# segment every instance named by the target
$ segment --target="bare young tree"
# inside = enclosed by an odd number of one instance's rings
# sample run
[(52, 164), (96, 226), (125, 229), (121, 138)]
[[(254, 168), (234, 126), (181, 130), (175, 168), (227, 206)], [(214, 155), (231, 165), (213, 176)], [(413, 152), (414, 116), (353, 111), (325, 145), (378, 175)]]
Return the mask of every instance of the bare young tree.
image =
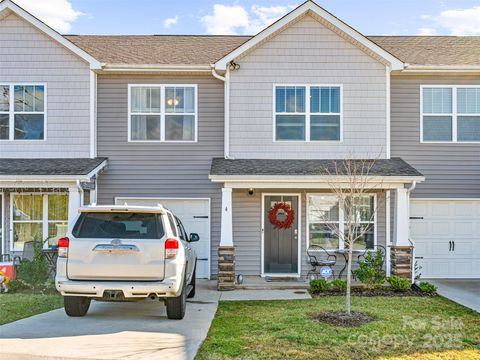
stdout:
[(347, 257), (347, 278), (346, 299), (345, 306), (346, 314), (351, 315), (351, 294), (352, 272), (352, 262), (354, 246), (355, 242), (364, 237), (367, 233), (371, 231), (378, 205), (371, 207), (369, 212), (363, 211), (360, 202), (367, 196), (378, 190), (381, 185), (381, 180), (371, 174), (376, 163), (375, 159), (364, 160), (350, 159), (348, 160), (334, 160), (322, 169), (327, 176), (327, 182), (333, 195), (337, 198), (339, 206), (343, 209), (342, 225), (340, 222), (330, 222), (330, 215), (325, 211), (319, 211), (320, 215), (324, 214), (327, 218), (323, 221), (333, 236), (336, 236), (339, 240), (343, 242), (348, 250)]

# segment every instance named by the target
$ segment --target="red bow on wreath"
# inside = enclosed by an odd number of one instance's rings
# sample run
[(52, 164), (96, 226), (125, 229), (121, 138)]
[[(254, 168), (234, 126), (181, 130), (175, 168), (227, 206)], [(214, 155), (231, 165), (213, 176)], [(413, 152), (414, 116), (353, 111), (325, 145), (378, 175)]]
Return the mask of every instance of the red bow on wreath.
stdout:
[[(273, 224), (274, 228), (281, 229), (289, 229), (292, 225), (294, 221), (295, 217), (294, 211), (291, 206), (287, 203), (283, 202), (278, 202), (271, 208), (268, 215), (270, 223)], [(278, 220), (278, 214), (280, 211), (285, 212), (286, 216), (285, 220)]]

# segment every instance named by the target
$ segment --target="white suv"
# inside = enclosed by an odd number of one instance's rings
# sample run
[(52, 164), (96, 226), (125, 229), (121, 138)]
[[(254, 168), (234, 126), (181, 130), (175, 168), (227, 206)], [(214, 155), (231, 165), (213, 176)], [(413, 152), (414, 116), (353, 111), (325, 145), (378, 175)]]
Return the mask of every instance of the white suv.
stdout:
[(198, 234), (193, 233), (188, 236), (180, 220), (160, 205), (155, 207), (124, 206), (92, 206), (81, 208), (73, 229), (69, 229), (67, 236), (59, 240), (56, 281), (56, 288), (64, 297), (65, 312), (70, 316), (82, 316), (86, 315), (92, 299), (102, 301), (125, 301), (140, 300), (148, 298), (165, 300), (168, 319), (182, 319), (185, 313), (187, 297), (192, 298), (195, 294), (195, 279), (196, 255), (188, 243), (200, 240)]

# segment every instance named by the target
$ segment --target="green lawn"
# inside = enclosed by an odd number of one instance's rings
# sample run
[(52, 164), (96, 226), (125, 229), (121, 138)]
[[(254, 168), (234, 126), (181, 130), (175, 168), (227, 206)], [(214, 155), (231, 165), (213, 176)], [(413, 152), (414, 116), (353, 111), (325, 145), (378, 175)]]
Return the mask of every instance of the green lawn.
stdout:
[(325, 297), (310, 300), (221, 302), (208, 335), (198, 354), (197, 359), (374, 359), (480, 359), (480, 318), (479, 314), (440, 297), (408, 297), (404, 298), (374, 297), (352, 297), (352, 310), (361, 310), (375, 317), (377, 321), (355, 328), (343, 328), (314, 322), (308, 318), (307, 313), (329, 310), (343, 310), (344, 297)]
[(49, 295), (13, 293), (13, 294), (8, 293), (6, 294), (0, 294), (0, 325), (1, 325), (38, 314), (52, 310), (63, 306), (63, 298), (58, 294), (53, 294)]

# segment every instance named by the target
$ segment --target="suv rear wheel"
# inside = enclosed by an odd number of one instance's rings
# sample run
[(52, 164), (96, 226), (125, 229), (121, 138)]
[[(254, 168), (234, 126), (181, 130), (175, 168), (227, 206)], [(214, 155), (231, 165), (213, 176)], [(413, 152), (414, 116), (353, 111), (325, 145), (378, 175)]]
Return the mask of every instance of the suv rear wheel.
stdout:
[(167, 315), (168, 319), (180, 320), (184, 318), (186, 307), (187, 290), (186, 279), (183, 282), (181, 294), (178, 297), (166, 298), (166, 305)]
[(64, 296), (64, 308), (67, 315), (73, 317), (82, 317), (86, 315), (88, 311), (91, 301), (91, 299), (86, 297), (72, 296)]

